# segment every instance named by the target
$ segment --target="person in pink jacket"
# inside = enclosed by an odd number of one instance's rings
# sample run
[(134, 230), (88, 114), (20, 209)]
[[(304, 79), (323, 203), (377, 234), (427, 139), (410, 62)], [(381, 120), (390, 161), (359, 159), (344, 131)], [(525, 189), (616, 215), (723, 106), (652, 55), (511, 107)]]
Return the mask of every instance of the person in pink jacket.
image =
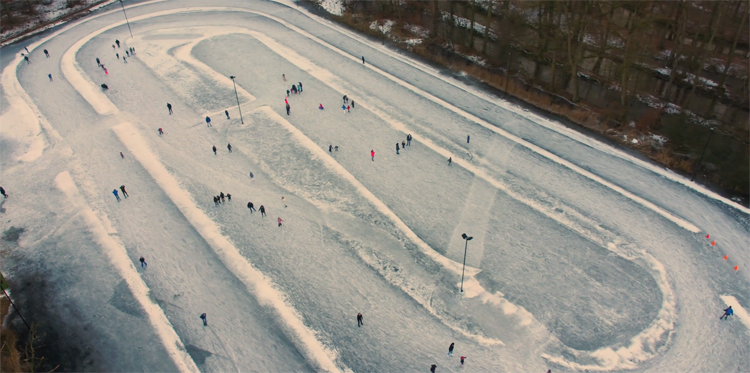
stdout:
[(372, 161), (374, 161), (374, 157), (375, 153), (374, 150), (371, 150), (371, 157)]
[(278, 226), (280, 227), (282, 226), (282, 222), (285, 220), (283, 220), (279, 217), (277, 218), (278, 224)]

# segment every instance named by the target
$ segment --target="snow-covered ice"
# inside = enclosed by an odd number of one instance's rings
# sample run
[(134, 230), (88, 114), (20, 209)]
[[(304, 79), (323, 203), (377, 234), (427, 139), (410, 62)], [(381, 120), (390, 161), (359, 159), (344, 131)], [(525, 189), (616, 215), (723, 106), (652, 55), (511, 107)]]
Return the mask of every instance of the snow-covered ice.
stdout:
[[(444, 355), (449, 344), (456, 341), (456, 356), (468, 355), (467, 368), (483, 371), (606, 371), (743, 370), (750, 355), (747, 320), (748, 210), (662, 169), (444, 75), (437, 70), (287, 3), (226, 0), (161, 0), (127, 6), (133, 39), (116, 7), (69, 25), (30, 44), (32, 64), (6, 58), (2, 78), (4, 110), (0, 122), (3, 187), (11, 194), (2, 204), (5, 230), (23, 225), (29, 232), (14, 249), (19, 257), (42, 263), (55, 240), (72, 240), (89, 249), (87, 275), (103, 278), (89, 288), (99, 293), (116, 292), (118, 301), (100, 304), (85, 295), (73, 296), (73, 307), (95, 307), (104, 318), (90, 325), (102, 335), (112, 335), (139, 318), (155, 327), (150, 332), (161, 347), (145, 360), (172, 359), (156, 370), (261, 371), (420, 371), (434, 363), (447, 372), (459, 367), (458, 360)], [(141, 341), (126, 335), (103, 342), (97, 353), (134, 349)], [(719, 321), (724, 304), (736, 305), (737, 320)], [(110, 191), (125, 183), (132, 196), (117, 202)], [(20, 277), (17, 258), (1, 262), (3, 271)], [(149, 370), (125, 363), (124, 354), (109, 370)], [(127, 64), (114, 56), (129, 47), (137, 48)], [(223, 191), (233, 199), (217, 206), (211, 198)], [(249, 202), (266, 207), (266, 218), (244, 206)], [(300, 81), (304, 92), (286, 97), (286, 89)], [(344, 94), (357, 104), (348, 112), (340, 108)], [(60, 281), (64, 295), (81, 282)], [(408, 133), (414, 137), (410, 146), (395, 150)], [(150, 260), (147, 270), (136, 268), (141, 254)], [(93, 61), (98, 57), (109, 68), (108, 76)], [(365, 325), (356, 327), (356, 313), (363, 312)], [(736, 272), (722, 256), (727, 255), (741, 268)], [(50, 262), (48, 270), (63, 269), (63, 262)], [(119, 39), (124, 47), (112, 51), (113, 39)], [(120, 318), (123, 309), (143, 310)], [(207, 328), (196, 316), (208, 313)], [(462, 232), (474, 237), (465, 247)], [(711, 247), (708, 233), (720, 243)]]

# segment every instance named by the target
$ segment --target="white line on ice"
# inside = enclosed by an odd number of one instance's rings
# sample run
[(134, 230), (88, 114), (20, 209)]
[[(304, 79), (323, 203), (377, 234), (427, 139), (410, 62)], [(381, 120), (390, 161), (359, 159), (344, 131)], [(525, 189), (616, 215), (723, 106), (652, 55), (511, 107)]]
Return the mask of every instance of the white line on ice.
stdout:
[[(527, 111), (518, 106), (496, 96), (488, 94), (474, 87), (445, 78), (438, 70), (426, 64), (400, 54), (383, 45), (376, 43), (333, 22), (323, 19), (304, 8), (296, 6), (287, 0), (272, 0), (296, 10), (306, 15), (312, 20), (339, 33), (343, 34), (364, 45), (421, 71), (443, 82), (492, 104), (498, 106), (520, 116), (528, 119), (532, 122), (607, 154), (612, 155), (653, 172), (674, 182), (678, 183), (745, 213), (750, 214), (750, 208), (738, 204), (688, 179), (669, 170), (642, 160), (611, 146), (565, 126), (561, 123)], [(350, 58), (359, 61), (357, 57)]]
[(253, 266), (221, 232), (221, 228), (196, 205), (188, 192), (183, 189), (162, 163), (158, 156), (153, 153), (145, 140), (130, 123), (124, 122), (113, 127), (114, 132), (130, 152), (146, 170), (195, 229), (211, 247), (226, 266), (240, 280), (262, 305), (269, 306), (275, 310), (281, 322), (286, 326), (285, 331), (293, 333), (290, 339), (312, 364), (325, 371), (334, 372), (340, 371), (335, 362), (337, 358), (336, 352), (326, 347), (316, 338), (316, 333), (305, 325), (300, 314), (287, 302), (286, 297), (271, 280)]
[(743, 325), (750, 330), (750, 314), (741, 306), (739, 302), (734, 296), (726, 295), (721, 295), (720, 298), (724, 301), (727, 306), (731, 306), (733, 308), (734, 314), (739, 320)]
[(152, 301), (149, 295), (150, 290), (143, 281), (128, 255), (125, 246), (106, 231), (105, 225), (112, 225), (101, 221), (102, 214), (96, 214), (86, 202), (68, 171), (56, 175), (55, 184), (80, 211), (96, 243), (102, 247), (109, 258), (112, 265), (119, 273), (135, 298), (143, 308), (150, 322), (172, 360), (180, 372), (199, 372), (198, 368), (187, 352), (182, 342), (160, 307)]

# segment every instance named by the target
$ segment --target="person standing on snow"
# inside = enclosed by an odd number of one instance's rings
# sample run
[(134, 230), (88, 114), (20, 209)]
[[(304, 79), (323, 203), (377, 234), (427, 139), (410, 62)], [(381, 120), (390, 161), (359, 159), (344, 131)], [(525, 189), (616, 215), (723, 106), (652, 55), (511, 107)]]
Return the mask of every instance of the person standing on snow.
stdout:
[(229, 153), (232, 153), (232, 147), (230, 143), (229, 142), (227, 146)]
[(114, 189), (112, 192), (116, 198), (116, 199), (119, 203), (120, 200), (120, 197), (119, 197), (117, 189)]
[(456, 343), (451, 343), (449, 347), (449, 349), (448, 356), (452, 356), (455, 344)]
[(3, 187), (0, 187), (0, 194), (5, 198), (9, 197), (8, 196), (8, 195)]
[(374, 150), (371, 150), (370, 154), (371, 156), (372, 161), (374, 161), (374, 157), (375, 153)]
[(219, 202), (219, 200), (218, 196), (213, 196), (213, 200), (215, 204), (215, 206), (218, 206)]
[(406, 145), (406, 141), (403, 141), (402, 139), (401, 148), (404, 149), (405, 149)]
[(96, 58), (97, 66), (101, 66), (100, 59), (98, 58)]
[(333, 146), (331, 145), (329, 145), (329, 153), (332, 153)]
[(724, 310), (724, 314), (720, 317), (720, 320), (724, 319), (728, 319), (729, 316), (733, 315), (733, 311), (732, 306), (729, 306), (728, 308)]
[(53, 80), (51, 72), (49, 75), (48, 73), (48, 77), (51, 83)]
[(265, 217), (266, 216), (266, 212), (264, 207), (262, 204), (259, 209), (259, 210), (261, 213), (262, 217)]
[(411, 134), (408, 134), (407, 137), (407, 146), (411, 146), (410, 145), (412, 138)]
[(43, 51), (46, 57), (49, 58), (50, 58), (50, 54), (49, 54), (48, 50), (44, 49), (44, 51)]
[(119, 53), (116, 53), (116, 58), (119, 59)]
[(160, 136), (164, 134), (162, 133), (164, 133), (162, 128), (160, 128), (159, 127), (158, 132)]
[(434, 364), (432, 364), (430, 368), (430, 372), (433, 373), (435, 373), (436, 369), (437, 366)]
[(123, 56), (123, 62), (127, 64), (127, 60), (125, 56)]
[(298, 82), (299, 91), (302, 92), (303, 88), (302, 90), (302, 83), (300, 82)]
[(351, 102), (351, 107), (354, 108), (355, 107), (355, 103), (353, 99)]
[(342, 104), (342, 111), (346, 112), (346, 105), (344, 104)]
[(30, 60), (29, 60), (28, 56), (24, 56), (24, 60), (28, 63), (26, 64), (30, 64)]
[(120, 48), (120, 41), (116, 39), (116, 43), (118, 48)]
[(363, 315), (360, 313), (358, 313), (357, 318), (358, 327), (361, 327), (363, 324)]
[(141, 267), (147, 267), (147, 264), (144, 257), (142, 255), (139, 260), (141, 264)]
[(320, 110), (324, 110), (324, 108), (322, 104), (323, 103), (319, 104), (319, 108)]
[(254, 206), (252, 202), (248, 202), (247, 206), (249, 209), (251, 213), (255, 210)]
[(167, 107), (168, 109), (169, 115), (172, 115), (173, 111), (172, 109), (172, 105), (169, 103), (167, 103)]
[(121, 184), (120, 189), (125, 198), (128, 198), (129, 196), (126, 190), (124, 185), (122, 185)]
[(346, 108), (348, 114), (350, 111), (350, 106), (348, 106)]
[(212, 149), (215, 155), (217, 155), (217, 148), (214, 146), (216, 145), (212, 146)]
[[(365, 58), (366, 57), (362, 56), (362, 61), (364, 65), (365, 63)], [(433, 371), (434, 373), (434, 370)]]
[(204, 327), (205, 326), (207, 326), (207, 317), (206, 313), (204, 313), (200, 315), (200, 319), (202, 319)]
[(461, 366), (463, 366), (466, 358), (465, 356), (461, 356), (460, 359)]
[(229, 116), (228, 110), (225, 110), (225, 114), (228, 120), (230, 119), (230, 114)]
[(283, 220), (279, 217), (277, 218), (278, 226), (279, 227), (281, 227), (284, 220)]
[(448, 162), (449, 166), (453, 165), (452, 164), (452, 157), (449, 157)]
[(219, 196), (222, 203), (224, 203), (225, 199), (225, 194), (222, 192), (221, 191)]
[(288, 115), (290, 115), (290, 106), (287, 102), (286, 107), (287, 116)]
[(211, 127), (212, 126), (211, 124), (211, 120), (209, 116), (206, 116), (205, 120), (207, 124), (207, 127)]
[(228, 192), (226, 196), (229, 203), (230, 201), (231, 203), (231, 194), (229, 193)]
[(396, 147), (396, 151), (397, 155), (400, 154), (399, 151), (400, 147), (399, 149), (399, 145), (397, 142)]
[(121, 158), (124, 159), (124, 154), (121, 152), (120, 151)]
[(470, 143), (470, 135), (467, 135), (467, 144)]

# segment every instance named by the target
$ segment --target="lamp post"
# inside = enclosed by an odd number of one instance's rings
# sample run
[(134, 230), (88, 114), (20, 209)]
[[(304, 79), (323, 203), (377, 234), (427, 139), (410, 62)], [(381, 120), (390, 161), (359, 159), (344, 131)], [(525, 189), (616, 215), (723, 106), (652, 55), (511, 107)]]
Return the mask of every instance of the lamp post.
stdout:
[(713, 126), (710, 130), (712, 130), (711, 131), (702, 151), (701, 155), (697, 164), (693, 171), (690, 181), (694, 181), (695, 177), (696, 174), (701, 165), (702, 161), (703, 158), (715, 129)]
[(133, 37), (133, 36), (131, 28), (129, 24), (129, 19), (128, 21), (127, 15), (124, 8), (123, 0), (119, 0), (121, 4), (121, 5), (126, 21), (132, 39)]
[(235, 93), (236, 98), (239, 112), (241, 119), (241, 123), (244, 124), (244, 121), (242, 117), (241, 109), (237, 93), (235, 80), (235, 76), (230, 76), (230, 79), (232, 79)]
[(462, 275), (461, 286), (460, 291), (463, 292), (463, 285), (464, 277), (465, 265), (466, 257), (467, 253), (468, 241), (473, 239), (473, 237), (469, 236), (468, 236), (464, 233), (463, 232), (462, 237), (465, 241), (465, 250), (463, 262)]

